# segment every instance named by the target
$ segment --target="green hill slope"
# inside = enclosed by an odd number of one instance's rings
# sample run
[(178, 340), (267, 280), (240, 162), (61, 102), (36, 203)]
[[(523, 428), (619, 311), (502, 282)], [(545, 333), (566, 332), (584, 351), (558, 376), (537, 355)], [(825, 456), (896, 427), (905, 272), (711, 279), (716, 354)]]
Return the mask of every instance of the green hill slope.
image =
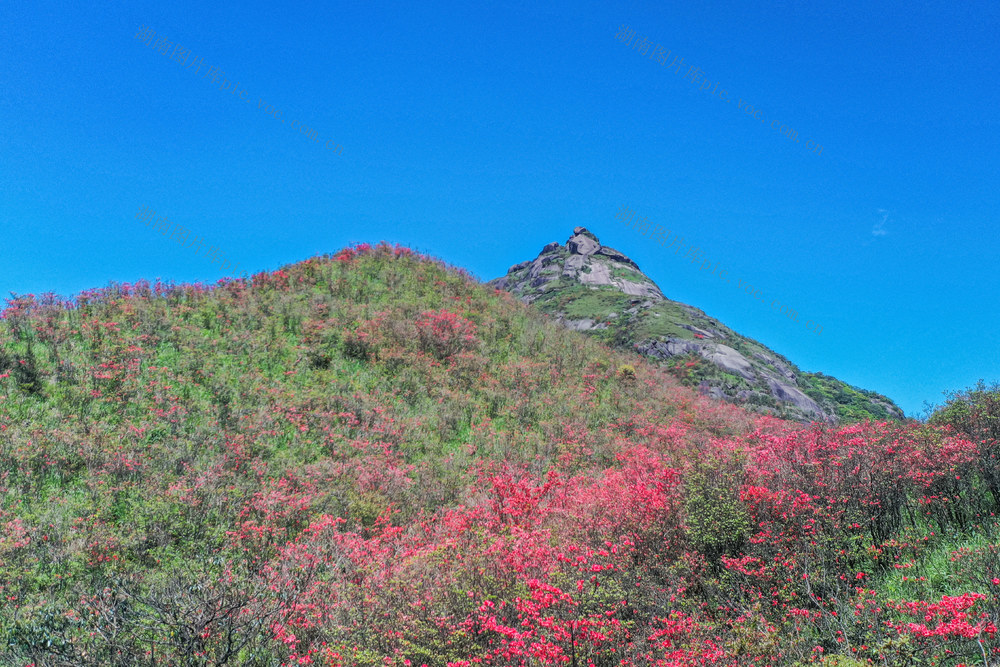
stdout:
[[(248, 618), (215, 619), (241, 640), (225, 664), (276, 664), (267, 629), (279, 602), (255, 598), (265, 564), (315, 516), (340, 516), (358, 530), (369, 530), (387, 511), (401, 525), (463, 500), (474, 478), (476, 461), (503, 461), (541, 467), (569, 447), (566, 433), (602, 428), (644, 401), (657, 400), (658, 409), (714, 434), (743, 432), (750, 421), (735, 410), (714, 409), (692, 393), (634, 367), (636, 357), (615, 352), (555, 325), (510, 297), (472, 281), (466, 274), (403, 248), (363, 246), (252, 277), (215, 286), (138, 283), (84, 292), (71, 305), (50, 295), (12, 299), (0, 320), (0, 527), (0, 590), (0, 664), (138, 664), (153, 635), (159, 655), (190, 656), (198, 646), (219, 660), (227, 646), (197, 639), (184, 615), (206, 613), (215, 595)], [(97, 619), (130, 627), (114, 640), (95, 630)], [(604, 434), (590, 444), (604, 462), (614, 461)], [(223, 591), (216, 582), (224, 574), (234, 582)]]
[(65, 303), (51, 295), (14, 297), (0, 315), (0, 663), (14, 667), (291, 666), (335, 667), (517, 665), (660, 665), (965, 664), (1000, 657), (995, 625), (1000, 621), (1000, 503), (995, 441), (973, 442), (932, 427), (883, 423), (801, 427), (702, 396), (634, 352), (613, 349), (440, 262), (398, 247), (362, 245), (241, 280), (208, 285), (113, 285)]

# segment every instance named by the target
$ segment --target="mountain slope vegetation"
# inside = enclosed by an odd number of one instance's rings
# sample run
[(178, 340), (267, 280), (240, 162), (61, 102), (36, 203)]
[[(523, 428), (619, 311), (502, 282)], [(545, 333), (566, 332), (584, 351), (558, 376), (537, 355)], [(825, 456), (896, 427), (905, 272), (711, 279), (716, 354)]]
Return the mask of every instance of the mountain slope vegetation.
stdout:
[(51, 294), (10, 298), (0, 323), (0, 662), (21, 667), (85, 665), (429, 665), (958, 665), (999, 659), (1000, 577), (996, 442), (940, 425), (865, 422), (837, 428), (780, 421), (698, 394), (637, 354), (610, 348), (454, 268), (401, 247), (361, 245), (251, 277), (210, 286), (137, 283), (87, 291), (68, 303)]

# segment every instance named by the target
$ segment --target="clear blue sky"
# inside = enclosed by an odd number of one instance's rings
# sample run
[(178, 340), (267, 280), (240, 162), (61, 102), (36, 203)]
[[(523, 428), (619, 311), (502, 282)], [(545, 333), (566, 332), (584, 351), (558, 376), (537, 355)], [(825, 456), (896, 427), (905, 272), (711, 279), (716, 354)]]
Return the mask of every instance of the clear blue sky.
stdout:
[[(243, 270), (262, 271), (361, 241), (403, 243), (491, 279), (582, 225), (636, 261), (671, 298), (690, 303), (789, 357), (805, 370), (824, 372), (892, 397), (911, 415), (949, 390), (1000, 377), (1000, 236), (997, 221), (1000, 204), (1000, 4), (993, 2), (792, 3), (452, 2), (253, 3), (218, 7), (199, 2), (101, 4), (8, 0), (0, 10), (0, 292), (76, 294), (83, 289), (158, 277), (176, 282), (213, 281), (231, 272), (134, 218), (144, 205), (200, 236)], [(735, 287), (710, 277), (614, 220), (622, 204), (679, 233), (729, 272), (823, 325), (820, 337), (789, 321)], [(680, 75), (615, 38), (622, 24), (685, 60)], [(134, 38), (142, 25), (189, 51), (203, 63), (198, 74)], [(689, 65), (728, 91), (728, 102), (683, 78)], [(798, 145), (769, 126), (774, 119), (799, 131)], [(318, 144), (290, 127), (293, 119), (317, 130)], [(210, 66), (224, 71), (216, 85), (203, 76)], [(240, 84), (237, 93), (219, 91), (223, 78)], [(757, 120), (738, 109), (742, 100), (759, 110)], [(807, 139), (824, 146), (819, 154), (804, 148)]]

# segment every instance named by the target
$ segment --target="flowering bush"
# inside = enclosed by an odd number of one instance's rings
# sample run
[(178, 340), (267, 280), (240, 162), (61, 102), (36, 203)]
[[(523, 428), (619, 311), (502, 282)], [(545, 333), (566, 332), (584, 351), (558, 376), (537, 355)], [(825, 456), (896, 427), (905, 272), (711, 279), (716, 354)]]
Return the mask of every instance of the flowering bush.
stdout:
[(476, 342), (476, 325), (469, 320), (455, 313), (445, 310), (424, 312), (416, 322), (417, 329), (420, 341), (424, 349), (430, 352), (440, 359), (450, 357), (462, 351), (472, 349)]
[[(988, 438), (937, 426), (866, 423), (835, 428), (800, 427), (707, 400), (629, 354), (610, 351), (442, 264), (399, 247), (359, 245), (325, 257), (213, 286), (139, 283), (84, 293), (71, 305), (46, 296), (13, 298), (0, 321), (0, 665), (313, 665), (332, 666), (560, 665), (634, 667), (996, 664), (1000, 615), (1000, 544)], [(965, 421), (958, 407), (951, 417), (979, 435), (991, 433), (991, 403)]]

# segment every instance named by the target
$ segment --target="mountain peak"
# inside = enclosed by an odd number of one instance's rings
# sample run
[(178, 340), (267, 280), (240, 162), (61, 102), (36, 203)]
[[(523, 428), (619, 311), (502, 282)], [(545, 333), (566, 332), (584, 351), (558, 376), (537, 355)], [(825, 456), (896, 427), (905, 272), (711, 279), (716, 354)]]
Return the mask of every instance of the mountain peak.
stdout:
[(488, 285), (507, 291), (547, 313), (568, 328), (594, 335), (613, 345), (629, 348), (660, 362), (699, 359), (699, 370), (687, 378), (705, 393), (766, 412), (804, 421), (815, 419), (832, 422), (861, 415), (878, 419), (902, 419), (902, 411), (887, 398), (869, 392), (863, 393), (838, 380), (800, 371), (792, 362), (758, 342), (741, 335), (695, 307), (668, 299), (654, 282), (625, 254), (601, 244), (596, 235), (579, 225), (565, 244), (548, 243), (534, 260), (512, 265), (505, 276), (489, 281)]
[(567, 241), (566, 245), (572, 254), (587, 256), (598, 252), (602, 247), (597, 237), (583, 227), (576, 227), (574, 230), (574, 235)]
[(564, 245), (554, 242), (547, 244), (533, 261), (525, 261), (511, 267), (507, 275), (489, 282), (495, 287), (512, 292), (528, 302), (560, 287), (575, 284), (596, 288), (608, 288), (632, 297), (657, 301), (665, 299), (663, 294), (651, 279), (646, 276), (633, 261), (624, 254), (610, 247), (602, 246), (596, 236), (584, 227), (578, 225)]

